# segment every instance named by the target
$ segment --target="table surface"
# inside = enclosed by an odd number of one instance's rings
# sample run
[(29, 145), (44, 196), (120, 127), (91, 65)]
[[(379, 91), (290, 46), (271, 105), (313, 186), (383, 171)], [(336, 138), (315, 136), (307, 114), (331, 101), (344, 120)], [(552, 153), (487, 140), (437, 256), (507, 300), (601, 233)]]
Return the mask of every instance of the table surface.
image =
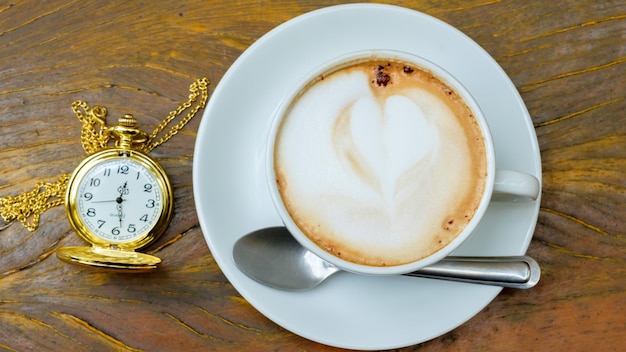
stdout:
[[(472, 350), (617, 350), (626, 344), (626, 86), (626, 1), (549, 1), (394, 1), (394, 4), (424, 12), (455, 26), (482, 46), (507, 72), (527, 105), (535, 127), (542, 155), (543, 193), (537, 227), (528, 251), (542, 266), (542, 280), (531, 290), (504, 289), (492, 303), (463, 325), (435, 339), (403, 349), (407, 351)], [(339, 1), (219, 1), (211, 0), (140, 2), (118, 1), (20, 1), (0, 5), (0, 197), (20, 194), (41, 181), (53, 181), (72, 170), (85, 156), (80, 143), (80, 124), (70, 108), (75, 99), (106, 107), (113, 118), (130, 112), (151, 128), (188, 96), (188, 86), (195, 78), (208, 77), (213, 89), (236, 58), (267, 31), (294, 17)], [(64, 264), (54, 254), (59, 247), (84, 243), (72, 231), (62, 205), (44, 212), (39, 228), (31, 233), (17, 221), (0, 231), (0, 350), (131, 350), (135, 351), (210, 350), (334, 350), (290, 333), (267, 319), (242, 298), (221, 272), (203, 238), (194, 205), (191, 173), (194, 143), (201, 117), (197, 116), (180, 133), (154, 152), (171, 177), (175, 195), (175, 214), (167, 231), (147, 252), (161, 257), (165, 263), (158, 272), (145, 275), (112, 274)]]

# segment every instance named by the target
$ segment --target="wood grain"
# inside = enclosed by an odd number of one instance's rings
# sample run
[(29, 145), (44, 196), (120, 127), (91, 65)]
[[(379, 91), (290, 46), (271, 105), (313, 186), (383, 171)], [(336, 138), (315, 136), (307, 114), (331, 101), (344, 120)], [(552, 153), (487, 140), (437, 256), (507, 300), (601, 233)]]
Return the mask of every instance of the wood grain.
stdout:
[[(498, 1), (480, 0), (458, 1), (395, 1), (392, 3), (425, 12), (457, 27), (485, 48), (510, 76), (525, 101), (536, 128), (542, 155), (543, 195), (538, 225), (528, 252), (542, 264), (542, 281), (530, 291), (504, 290), (489, 306), (461, 327), (423, 344), (407, 347), (404, 351), (478, 350), (497, 351), (593, 350), (618, 351), (626, 346), (626, 164), (626, 2), (622, 1)], [(0, 196), (13, 195), (32, 188), (39, 180), (52, 181), (61, 174), (71, 172), (84, 156), (80, 143), (80, 124), (69, 107), (75, 99), (107, 107), (112, 118), (131, 112), (148, 131), (187, 97), (189, 84), (196, 78), (208, 76), (214, 88), (236, 57), (271, 28), (307, 11), (339, 3), (335, 1), (220, 1), (210, 0), (141, 2), (115, 1), (18, 1), (0, 4)], [(222, 274), (203, 239), (194, 207), (191, 174), (194, 142), (200, 118), (195, 118), (180, 134), (152, 153), (165, 167), (175, 187), (175, 216), (166, 234), (148, 250), (165, 260), (161, 271), (145, 276), (108, 274), (66, 265), (53, 256), (57, 247), (82, 244), (70, 228), (61, 206), (44, 213), (39, 230), (30, 233), (16, 223), (0, 232), (0, 349), (11, 351), (45, 350), (146, 351), (231, 350), (336, 350), (289, 333), (260, 314), (239, 295)]]

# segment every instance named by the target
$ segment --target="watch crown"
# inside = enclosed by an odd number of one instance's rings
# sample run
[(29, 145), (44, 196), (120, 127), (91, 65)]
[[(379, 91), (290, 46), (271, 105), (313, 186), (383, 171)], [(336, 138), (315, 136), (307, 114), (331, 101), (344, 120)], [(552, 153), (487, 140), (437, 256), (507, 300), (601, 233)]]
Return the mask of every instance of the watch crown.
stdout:
[(126, 149), (138, 148), (142, 149), (149, 140), (149, 135), (137, 127), (138, 121), (132, 114), (126, 114), (118, 119), (118, 125), (108, 128), (107, 131), (111, 136), (113, 138), (117, 140), (116, 146)]
[(120, 126), (129, 127), (136, 127), (138, 122), (136, 118), (131, 114), (125, 114), (125, 115), (119, 118), (118, 123)]

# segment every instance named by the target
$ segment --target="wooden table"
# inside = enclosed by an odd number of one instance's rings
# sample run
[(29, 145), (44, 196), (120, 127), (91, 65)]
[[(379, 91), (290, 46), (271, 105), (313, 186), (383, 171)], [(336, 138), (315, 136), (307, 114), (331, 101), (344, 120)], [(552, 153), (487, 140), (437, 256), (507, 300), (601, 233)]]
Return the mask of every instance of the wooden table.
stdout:
[[(542, 154), (543, 195), (537, 228), (528, 252), (540, 262), (543, 276), (537, 287), (525, 291), (505, 289), (490, 305), (459, 328), (423, 344), (407, 347), (405, 351), (474, 350), (541, 350), (600, 351), (623, 350), (626, 340), (626, 1), (605, 1), (410, 1), (395, 1), (395, 4), (422, 11), (457, 27), (485, 48), (510, 76), (523, 97), (534, 122)], [(228, 68), (245, 49), (272, 28), (304, 12), (339, 3), (335, 1), (157, 1), (153, 2), (25, 0), (0, 4), (0, 196), (15, 195), (32, 188), (39, 181), (55, 181), (60, 174), (71, 172), (84, 156), (80, 141), (80, 124), (69, 107), (77, 99), (108, 107), (111, 118), (130, 112), (151, 128), (187, 97), (190, 82), (206, 75), (215, 87)], [(195, 136), (201, 117), (194, 118), (181, 134), (153, 152), (170, 174), (175, 190), (175, 215), (169, 229), (147, 252), (159, 255), (166, 263), (159, 272), (142, 276), (108, 274), (64, 264), (53, 254), (58, 247), (83, 243), (70, 228), (62, 205), (45, 212), (35, 233), (15, 222), (0, 232), (0, 348), (8, 350), (130, 350), (134, 351), (219, 350), (333, 350), (288, 332), (258, 313), (229, 283), (216, 264), (204, 240), (194, 208), (191, 170)]]

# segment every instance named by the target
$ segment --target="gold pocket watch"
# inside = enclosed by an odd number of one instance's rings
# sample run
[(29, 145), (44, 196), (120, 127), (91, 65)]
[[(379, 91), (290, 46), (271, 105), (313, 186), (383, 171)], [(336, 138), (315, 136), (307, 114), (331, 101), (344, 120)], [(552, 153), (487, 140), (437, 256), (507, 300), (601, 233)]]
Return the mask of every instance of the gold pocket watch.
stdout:
[(157, 257), (135, 251), (153, 242), (165, 231), (171, 219), (173, 207), (173, 196), (171, 184), (164, 170), (159, 163), (141, 151), (148, 139), (148, 135), (136, 127), (137, 121), (132, 115), (126, 115), (119, 120), (118, 125), (106, 130), (117, 143), (115, 147), (102, 150), (91, 155), (82, 161), (74, 171), (68, 182), (65, 204), (68, 217), (72, 227), (82, 239), (91, 244), (91, 247), (65, 247), (58, 250), (57, 255), (60, 259), (69, 263), (103, 268), (133, 271), (143, 271), (155, 269), (162, 261)]
[[(136, 251), (154, 242), (166, 229), (172, 217), (173, 207), (173, 190), (164, 169), (148, 153), (174, 136), (207, 104), (209, 79), (201, 78), (192, 83), (188, 100), (182, 103), (163, 120), (149, 135), (137, 127), (137, 121), (131, 114), (120, 118), (117, 125), (110, 127), (106, 125), (106, 108), (98, 106), (91, 109), (84, 101), (73, 102), (72, 109), (82, 123), (81, 142), (88, 156), (78, 166), (71, 175), (63, 174), (55, 183), (39, 182), (33, 190), (14, 196), (0, 197), (0, 215), (9, 226), (15, 220), (20, 222), (30, 231), (36, 231), (42, 212), (64, 203), (71, 226), (83, 240), (89, 243), (90, 247), (65, 247), (57, 249), (57, 257), (68, 263), (97, 268), (128, 272), (146, 272), (157, 268), (161, 262), (160, 258)], [(169, 125), (186, 111), (188, 113), (174, 125)], [(109, 146), (109, 140), (115, 140), (115, 146)]]

